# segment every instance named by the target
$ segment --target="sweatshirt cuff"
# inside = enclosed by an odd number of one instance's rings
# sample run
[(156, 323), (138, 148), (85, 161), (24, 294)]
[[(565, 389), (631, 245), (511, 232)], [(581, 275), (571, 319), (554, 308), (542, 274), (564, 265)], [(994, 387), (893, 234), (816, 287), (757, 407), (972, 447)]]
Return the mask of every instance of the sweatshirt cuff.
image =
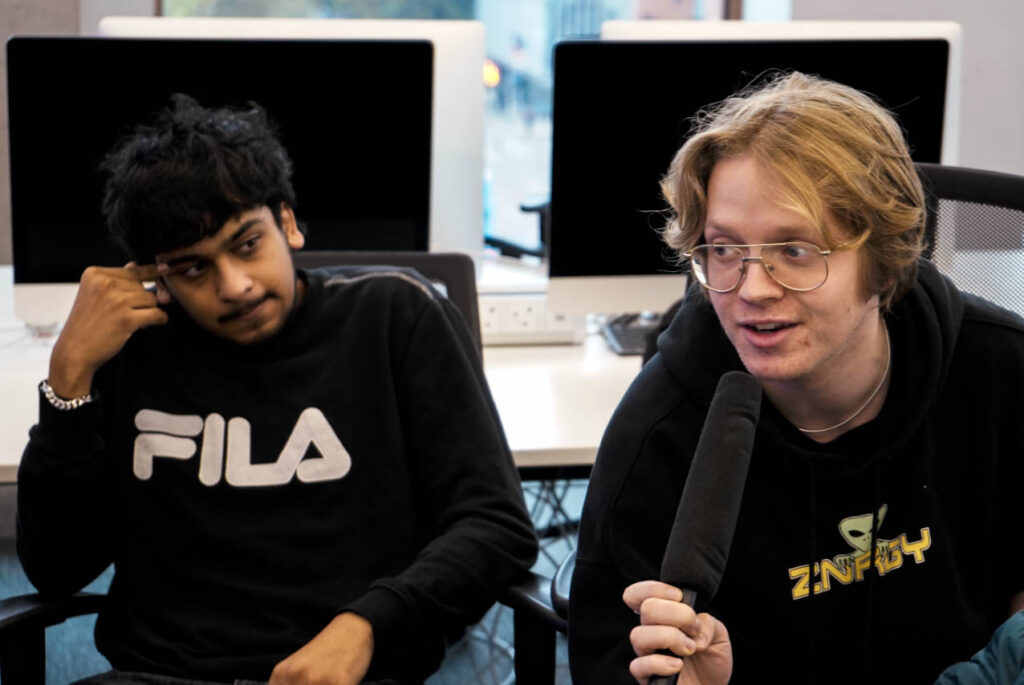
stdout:
[(400, 641), (411, 631), (415, 618), (406, 601), (395, 591), (383, 585), (373, 585), (365, 593), (341, 609), (342, 612), (350, 611), (363, 617), (370, 623), (373, 629), (375, 652), (393, 650), (395, 641)]
[(99, 419), (99, 399), (75, 409), (67, 410), (58, 410), (38, 391), (39, 421), (32, 429), (31, 434), (33, 439), (41, 443), (48, 451), (62, 458), (83, 458), (93, 455), (102, 446), (97, 431), (97, 423)]

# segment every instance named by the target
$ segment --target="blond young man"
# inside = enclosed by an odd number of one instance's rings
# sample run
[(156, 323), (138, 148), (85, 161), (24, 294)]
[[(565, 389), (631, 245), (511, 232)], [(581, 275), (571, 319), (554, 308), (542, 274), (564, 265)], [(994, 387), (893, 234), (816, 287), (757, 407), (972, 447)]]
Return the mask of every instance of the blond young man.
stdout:
[[(575, 683), (646, 683), (652, 675), (678, 674), (687, 683), (757, 682), (776, 677), (786, 682), (931, 682), (948, 665), (971, 657), (1019, 603), (1024, 552), (1014, 541), (1021, 517), (1017, 491), (1024, 475), (1024, 320), (957, 289), (921, 257), (924, 219), (923, 191), (897, 122), (870, 97), (834, 82), (790, 72), (738, 94), (703, 113), (662, 183), (674, 214), (664, 238), (691, 266), (695, 280), (682, 307), (613, 417), (597, 457), (584, 510), (570, 606), (570, 659)], [(731, 554), (717, 595), (693, 609), (679, 603), (681, 590), (655, 580), (700, 430), (719, 376), (730, 370), (745, 370), (762, 381), (764, 398)]]

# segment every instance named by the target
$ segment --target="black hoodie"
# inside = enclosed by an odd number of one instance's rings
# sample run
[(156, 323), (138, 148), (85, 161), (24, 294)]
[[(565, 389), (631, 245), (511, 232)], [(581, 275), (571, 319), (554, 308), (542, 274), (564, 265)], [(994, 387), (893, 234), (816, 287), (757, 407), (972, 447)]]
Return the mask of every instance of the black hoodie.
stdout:
[[(1020, 489), (1024, 479), (1024, 319), (956, 289), (928, 263), (921, 262), (917, 285), (886, 316), (892, 344), (892, 376), (884, 407), (876, 418), (823, 445), (799, 433), (765, 398), (730, 556), (717, 596), (697, 606), (717, 616), (728, 627), (734, 651), (734, 684), (780, 677), (786, 682), (932, 682), (945, 666), (970, 657), (1008, 616), (1011, 596), (1024, 589), (1024, 556), (1020, 533)], [(570, 663), (576, 684), (631, 682), (629, 632), (638, 619), (621, 601), (622, 589), (636, 581), (657, 578), (666, 541), (708, 405), (721, 373), (743, 367), (707, 300), (694, 288), (670, 327), (658, 340), (658, 354), (646, 365), (615, 412), (599, 450), (585, 504), (570, 606)]]

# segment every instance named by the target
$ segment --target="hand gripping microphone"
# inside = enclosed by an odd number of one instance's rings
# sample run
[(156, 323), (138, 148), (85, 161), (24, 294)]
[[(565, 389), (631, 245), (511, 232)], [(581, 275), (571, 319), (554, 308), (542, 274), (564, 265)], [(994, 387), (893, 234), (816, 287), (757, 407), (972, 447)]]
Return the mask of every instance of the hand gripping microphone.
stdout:
[[(701, 432), (661, 564), (661, 580), (683, 589), (683, 602), (693, 607), (698, 596), (709, 600), (716, 594), (728, 557), (744, 489), (760, 408), (762, 390), (760, 382), (754, 377), (741, 371), (730, 371), (720, 378)], [(650, 685), (667, 685), (676, 683), (678, 675), (650, 678)]]

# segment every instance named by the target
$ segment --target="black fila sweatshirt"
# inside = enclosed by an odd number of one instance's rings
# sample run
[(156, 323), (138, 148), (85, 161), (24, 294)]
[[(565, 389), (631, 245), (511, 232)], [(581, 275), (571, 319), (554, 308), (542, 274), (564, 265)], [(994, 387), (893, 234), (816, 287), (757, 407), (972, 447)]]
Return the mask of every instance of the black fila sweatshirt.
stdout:
[(42, 593), (74, 593), (114, 563), (110, 602), (97, 621), (96, 644), (115, 668), (210, 680), (267, 679), (274, 665), (310, 640), (341, 610), (358, 612), (373, 624), (375, 651), (368, 678), (420, 682), (440, 664), (445, 642), (482, 616), (501, 588), (531, 566), (538, 549), (515, 469), (469, 334), (454, 306), (413, 273), (356, 267), (303, 273), (307, 292), (279, 334), (264, 343), (243, 347), (209, 336), (173, 307), (169, 325), (139, 331), (95, 377), (96, 402), (73, 411), (55, 411), (44, 398), (19, 470), (18, 550), (29, 578)]

